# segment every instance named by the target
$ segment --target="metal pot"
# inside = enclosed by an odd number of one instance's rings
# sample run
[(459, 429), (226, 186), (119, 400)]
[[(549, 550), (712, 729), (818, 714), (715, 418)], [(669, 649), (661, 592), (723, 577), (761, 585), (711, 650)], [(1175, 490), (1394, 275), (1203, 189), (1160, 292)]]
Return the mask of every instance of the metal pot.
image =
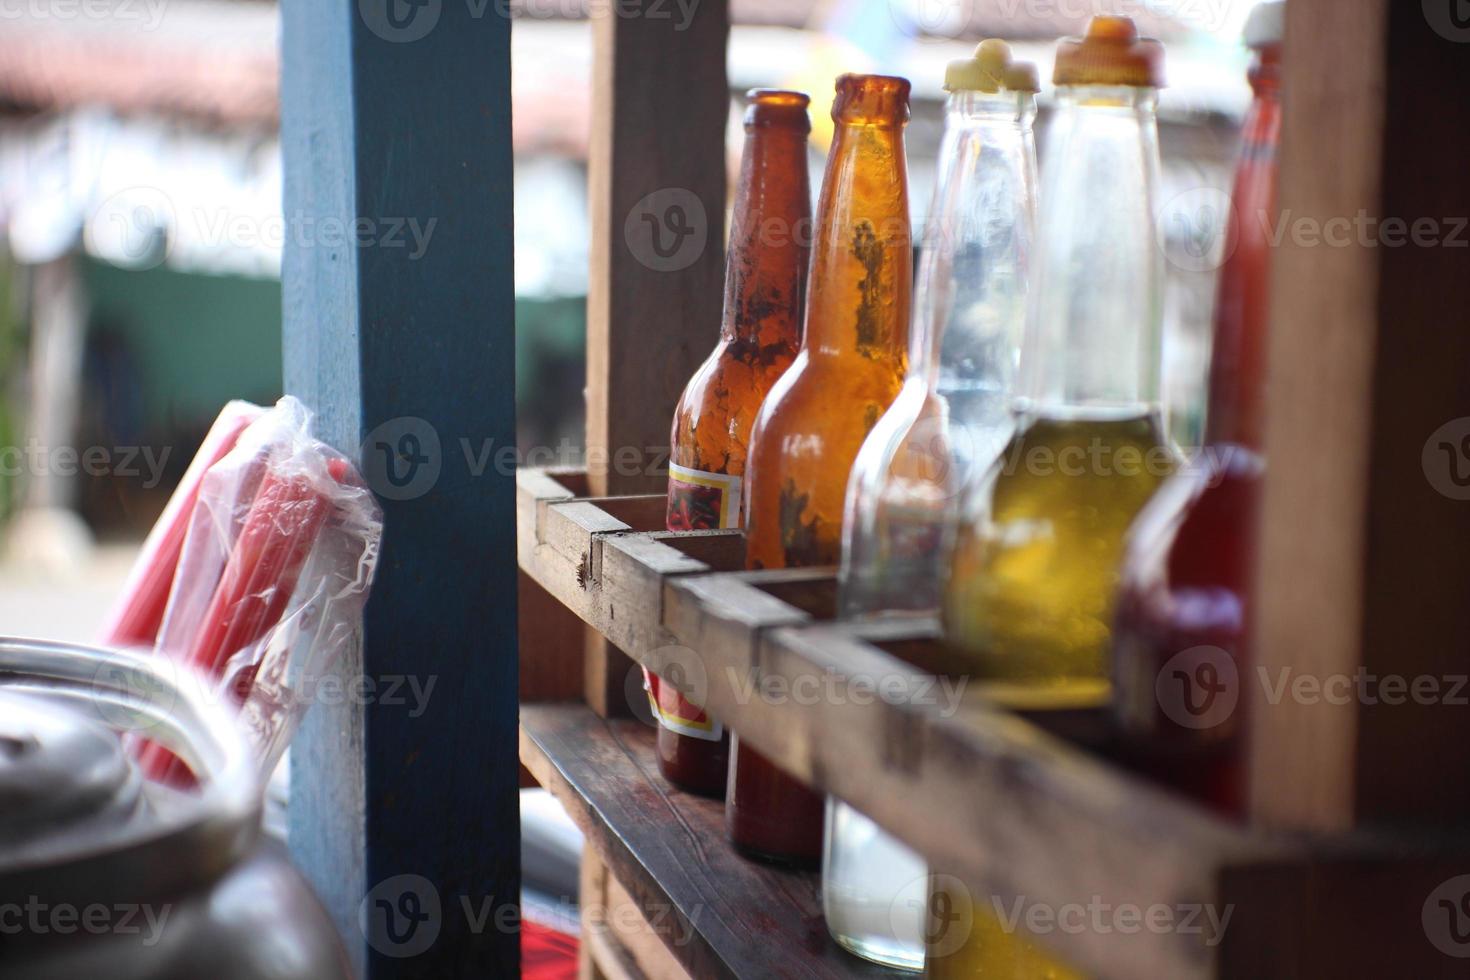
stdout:
[[(118, 980), (346, 980), (351, 974), (339, 937), (307, 885), (276, 846), (263, 844), (259, 833), (261, 796), (252, 752), (230, 713), (210, 704), (193, 676), (175, 676), (173, 664), (141, 655), (49, 642), (0, 638), (0, 975), (10, 980), (106, 976)], [(194, 771), (199, 788), (187, 793), (144, 780), (118, 733), (154, 740), (174, 752)]]

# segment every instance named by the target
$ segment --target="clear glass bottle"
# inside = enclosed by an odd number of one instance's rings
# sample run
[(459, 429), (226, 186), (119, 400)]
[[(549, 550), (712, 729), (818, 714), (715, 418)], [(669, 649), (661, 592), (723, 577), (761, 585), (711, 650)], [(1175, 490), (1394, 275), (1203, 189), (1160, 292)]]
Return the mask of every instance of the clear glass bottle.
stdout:
[[(938, 160), (939, 171), (923, 241), (911, 326), (909, 371), (899, 395), (865, 440), (848, 481), (838, 602), (844, 616), (901, 610), (934, 611), (939, 607), (941, 574), (960, 490), (971, 473), (992, 463), (1013, 431), (1010, 402), (1024, 324), (1027, 265), (1033, 236), (1036, 172), (1033, 123), (1037, 82), (1034, 65), (1013, 62), (1006, 43), (987, 39), (970, 58), (950, 63), (946, 73), (947, 106)], [(823, 867), (824, 910), (829, 931), (846, 949), (875, 962), (912, 970), (922, 969), (927, 867), (923, 859), (853, 808), (829, 797)]]
[(1157, 42), (1140, 39), (1128, 18), (1097, 17), (1085, 39), (1062, 41), (1057, 58), (1057, 111), (1050, 127), (1039, 211), (1038, 248), (1015, 407), (1017, 429), (1001, 456), (966, 495), (944, 599), (946, 637), (970, 656), (977, 677), (1008, 682), (1046, 703), (1104, 702), (1108, 693), (1112, 606), (1125, 530), (1178, 460), (1165, 432), (1160, 397), (1163, 257), (1156, 243), (1153, 220), (1159, 163), (1155, 107), (1163, 54)]
[[(1155, 242), (1154, 212), (1159, 165), (1155, 102), (1162, 75), (1162, 47), (1139, 36), (1131, 19), (1097, 16), (1084, 38), (1061, 41), (1056, 60), (1057, 109), (1048, 129), (1040, 199), (1038, 237), (1016, 403), (1016, 432), (999, 458), (966, 495), (944, 598), (945, 637), (964, 654), (993, 697), (1042, 709), (1104, 703), (1108, 693), (1112, 607), (1125, 531), (1138, 511), (1175, 467), (1178, 456), (1166, 437), (1160, 398), (1163, 257)], [(953, 894), (936, 875), (932, 908), (974, 908), (968, 936), (932, 936), (925, 967), (934, 978), (1075, 976), (1029, 936), (1007, 931), (989, 898)]]

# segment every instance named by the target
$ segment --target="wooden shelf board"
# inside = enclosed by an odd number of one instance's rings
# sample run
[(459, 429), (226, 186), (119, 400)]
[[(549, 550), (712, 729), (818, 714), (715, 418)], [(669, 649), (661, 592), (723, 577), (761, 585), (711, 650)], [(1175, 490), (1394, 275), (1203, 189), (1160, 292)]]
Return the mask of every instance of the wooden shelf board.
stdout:
[(828, 936), (823, 921), (816, 873), (783, 870), (748, 860), (735, 853), (723, 834), (723, 803), (673, 789), (658, 773), (652, 730), (638, 720), (600, 718), (582, 704), (534, 704), (521, 707), (521, 758), (524, 765), (561, 801), (618, 882), (627, 890), (678, 961), (695, 977), (847, 978), (896, 978), (913, 976), (873, 965), (845, 953)]
[[(610, 512), (551, 489), (542, 473), (521, 482), (521, 568), (636, 661), (682, 683), (686, 693), (788, 772), (853, 804), (949, 874), (1009, 907), (1016, 898), (1053, 910), (1072, 905), (1231, 909), (1231, 925), (1220, 943), (1194, 931), (1054, 931), (1043, 941), (1071, 963), (1100, 977), (1164, 976), (1202, 979), (1259, 976), (1261, 963), (1414, 961), (1419, 975), (1441, 975), (1448, 961), (1424, 942), (1417, 912), (1387, 922), (1379, 913), (1389, 907), (1414, 910), (1434, 885), (1470, 867), (1459, 840), (1288, 837), (1236, 826), (1126, 770), (1112, 745), (1105, 716), (1098, 708), (1029, 713), (1003, 709), (982, 682), (942, 689), (963, 671), (940, 642), (933, 620), (909, 617), (858, 623), (831, 621), (835, 585), (830, 568), (745, 572), (739, 532), (661, 532), (652, 499), (628, 498)], [(1302, 917), (1302, 896), (1338, 903), (1334, 918)], [(718, 804), (710, 804), (710, 827), (718, 831)], [(874, 697), (873, 681), (897, 685)], [(821, 935), (813, 899), (813, 935)], [(795, 697), (799, 684), (816, 697)]]

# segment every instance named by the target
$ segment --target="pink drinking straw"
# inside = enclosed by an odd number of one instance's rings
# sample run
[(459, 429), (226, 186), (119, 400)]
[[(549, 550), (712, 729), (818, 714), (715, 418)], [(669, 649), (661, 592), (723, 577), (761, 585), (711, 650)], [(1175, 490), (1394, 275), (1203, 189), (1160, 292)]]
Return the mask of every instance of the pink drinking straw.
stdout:
[(145, 542), (130, 572), (120, 597), (113, 607), (99, 637), (102, 645), (126, 647), (153, 647), (160, 629), (189, 526), (206, 472), (234, 448), (244, 430), (265, 412), (264, 408), (241, 401), (232, 401), (223, 408)]
[[(271, 467), (262, 480), (202, 622), (184, 660), (211, 680), (222, 680), (231, 656), (263, 638), (282, 618), (319, 533), (334, 506), (326, 491), (302, 473), (286, 475)], [(170, 752), (151, 742), (140, 751), (140, 761), (150, 778), (176, 785), (188, 782), (188, 769)], [(257, 668), (253, 665), (236, 677), (231, 695), (238, 705), (249, 695)], [(347, 461), (332, 457), (326, 466), (334, 482), (341, 482), (347, 475)]]

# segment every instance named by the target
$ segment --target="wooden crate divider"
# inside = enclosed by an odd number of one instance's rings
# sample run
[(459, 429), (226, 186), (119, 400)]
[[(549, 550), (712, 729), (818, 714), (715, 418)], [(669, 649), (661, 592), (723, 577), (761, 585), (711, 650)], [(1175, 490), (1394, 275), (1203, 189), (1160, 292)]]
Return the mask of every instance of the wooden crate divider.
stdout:
[[(1040, 938), (1072, 963), (1098, 976), (1247, 977), (1315, 972), (1315, 964), (1335, 961), (1351, 972), (1382, 956), (1385, 970), (1402, 970), (1405, 955), (1423, 975), (1442, 975), (1454, 964), (1426, 940), (1415, 897), (1470, 866), (1463, 844), (1409, 847), (1396, 840), (1269, 834), (1230, 823), (1126, 770), (1115, 753), (1101, 709), (1020, 713), (999, 708), (983, 683), (967, 683), (930, 617), (894, 617), (862, 622), (834, 621), (835, 579), (830, 569), (745, 571), (739, 531), (662, 531), (662, 497), (584, 498), (579, 476), (528, 471), (519, 480), (520, 558), (522, 569), (611, 642), (668, 679), (793, 775), (851, 802), (921, 853), (935, 869), (957, 876), (996, 908), (1105, 910), (1167, 908), (1179, 929), (1055, 929)], [(1332, 900), (1334, 916), (1310, 916), (1304, 904)], [(1209, 915), (1230, 916), (1223, 937), (1210, 933)], [(1384, 915), (1390, 894), (1414, 914)]]

